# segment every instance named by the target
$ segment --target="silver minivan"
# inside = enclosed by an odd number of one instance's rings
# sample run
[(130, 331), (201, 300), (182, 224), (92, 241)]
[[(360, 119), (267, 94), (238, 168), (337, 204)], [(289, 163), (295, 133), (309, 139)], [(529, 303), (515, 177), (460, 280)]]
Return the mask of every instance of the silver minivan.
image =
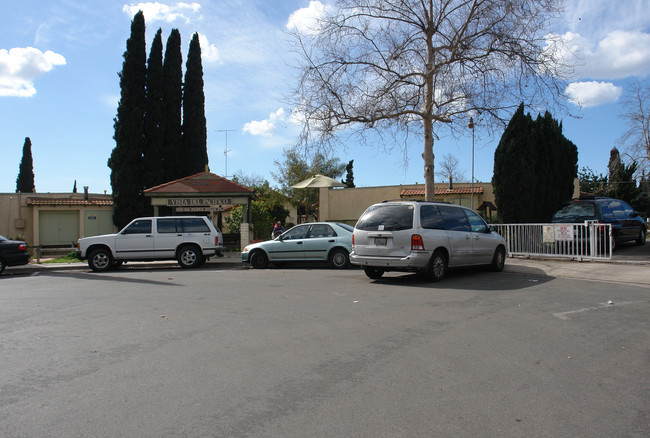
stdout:
[(487, 223), (471, 209), (457, 205), (439, 202), (405, 201), (388, 201), (372, 205), (364, 212), (358, 221), (353, 232), (351, 263), (362, 267), (369, 278), (378, 279), (387, 271), (414, 271), (435, 281), (439, 281), (443, 279), (448, 268), (453, 267), (477, 265), (490, 265), (494, 271), (503, 271), (506, 255), (506, 242), (499, 234), (491, 230)]

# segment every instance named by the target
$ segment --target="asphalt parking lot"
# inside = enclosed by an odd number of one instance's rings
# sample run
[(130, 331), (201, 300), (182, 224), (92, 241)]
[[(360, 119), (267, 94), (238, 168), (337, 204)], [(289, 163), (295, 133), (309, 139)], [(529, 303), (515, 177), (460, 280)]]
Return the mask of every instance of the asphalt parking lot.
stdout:
[(8, 269), (0, 280), (0, 343), (4, 367), (0, 379), (0, 437), (119, 436), (158, 437), (415, 437), (500, 436), (645, 437), (650, 435), (650, 363), (647, 355), (650, 332), (649, 266), (641, 261), (603, 263), (508, 259), (504, 273), (467, 269), (452, 271), (442, 283), (429, 283), (412, 274), (390, 273), (380, 280), (369, 280), (358, 268), (340, 271), (310, 266), (263, 270), (244, 268), (236, 257), (227, 257), (188, 271), (173, 263), (131, 264), (110, 273), (92, 273), (83, 263), (68, 267)]

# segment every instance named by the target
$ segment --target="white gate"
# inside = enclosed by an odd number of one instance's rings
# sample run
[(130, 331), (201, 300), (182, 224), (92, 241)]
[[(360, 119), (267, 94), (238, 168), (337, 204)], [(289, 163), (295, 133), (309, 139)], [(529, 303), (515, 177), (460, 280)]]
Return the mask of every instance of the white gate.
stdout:
[(548, 257), (567, 257), (580, 260), (585, 259), (599, 260), (612, 258), (612, 242), (611, 224), (604, 224), (593, 221), (587, 221), (581, 224), (502, 224), (490, 225), (507, 241), (509, 254), (526, 256), (541, 255)]

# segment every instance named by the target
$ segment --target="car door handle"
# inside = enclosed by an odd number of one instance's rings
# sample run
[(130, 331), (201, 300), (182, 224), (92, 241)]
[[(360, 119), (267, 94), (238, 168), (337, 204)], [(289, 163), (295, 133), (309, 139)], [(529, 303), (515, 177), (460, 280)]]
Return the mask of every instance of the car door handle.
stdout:
[(298, 242), (295, 243), (299, 245), (303, 244), (303, 242), (301, 241)]
[(334, 241), (336, 240), (332, 239), (327, 242), (331, 243), (336, 242)]

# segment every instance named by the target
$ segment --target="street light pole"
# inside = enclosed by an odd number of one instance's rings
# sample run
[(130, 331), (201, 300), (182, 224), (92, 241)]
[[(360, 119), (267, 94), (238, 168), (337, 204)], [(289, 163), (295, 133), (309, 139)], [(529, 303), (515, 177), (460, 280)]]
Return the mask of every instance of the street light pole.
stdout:
[(470, 117), (468, 128), (472, 129), (472, 150), (471, 173), (471, 207), (473, 211), (474, 209), (474, 137), (474, 126), (473, 117)]

